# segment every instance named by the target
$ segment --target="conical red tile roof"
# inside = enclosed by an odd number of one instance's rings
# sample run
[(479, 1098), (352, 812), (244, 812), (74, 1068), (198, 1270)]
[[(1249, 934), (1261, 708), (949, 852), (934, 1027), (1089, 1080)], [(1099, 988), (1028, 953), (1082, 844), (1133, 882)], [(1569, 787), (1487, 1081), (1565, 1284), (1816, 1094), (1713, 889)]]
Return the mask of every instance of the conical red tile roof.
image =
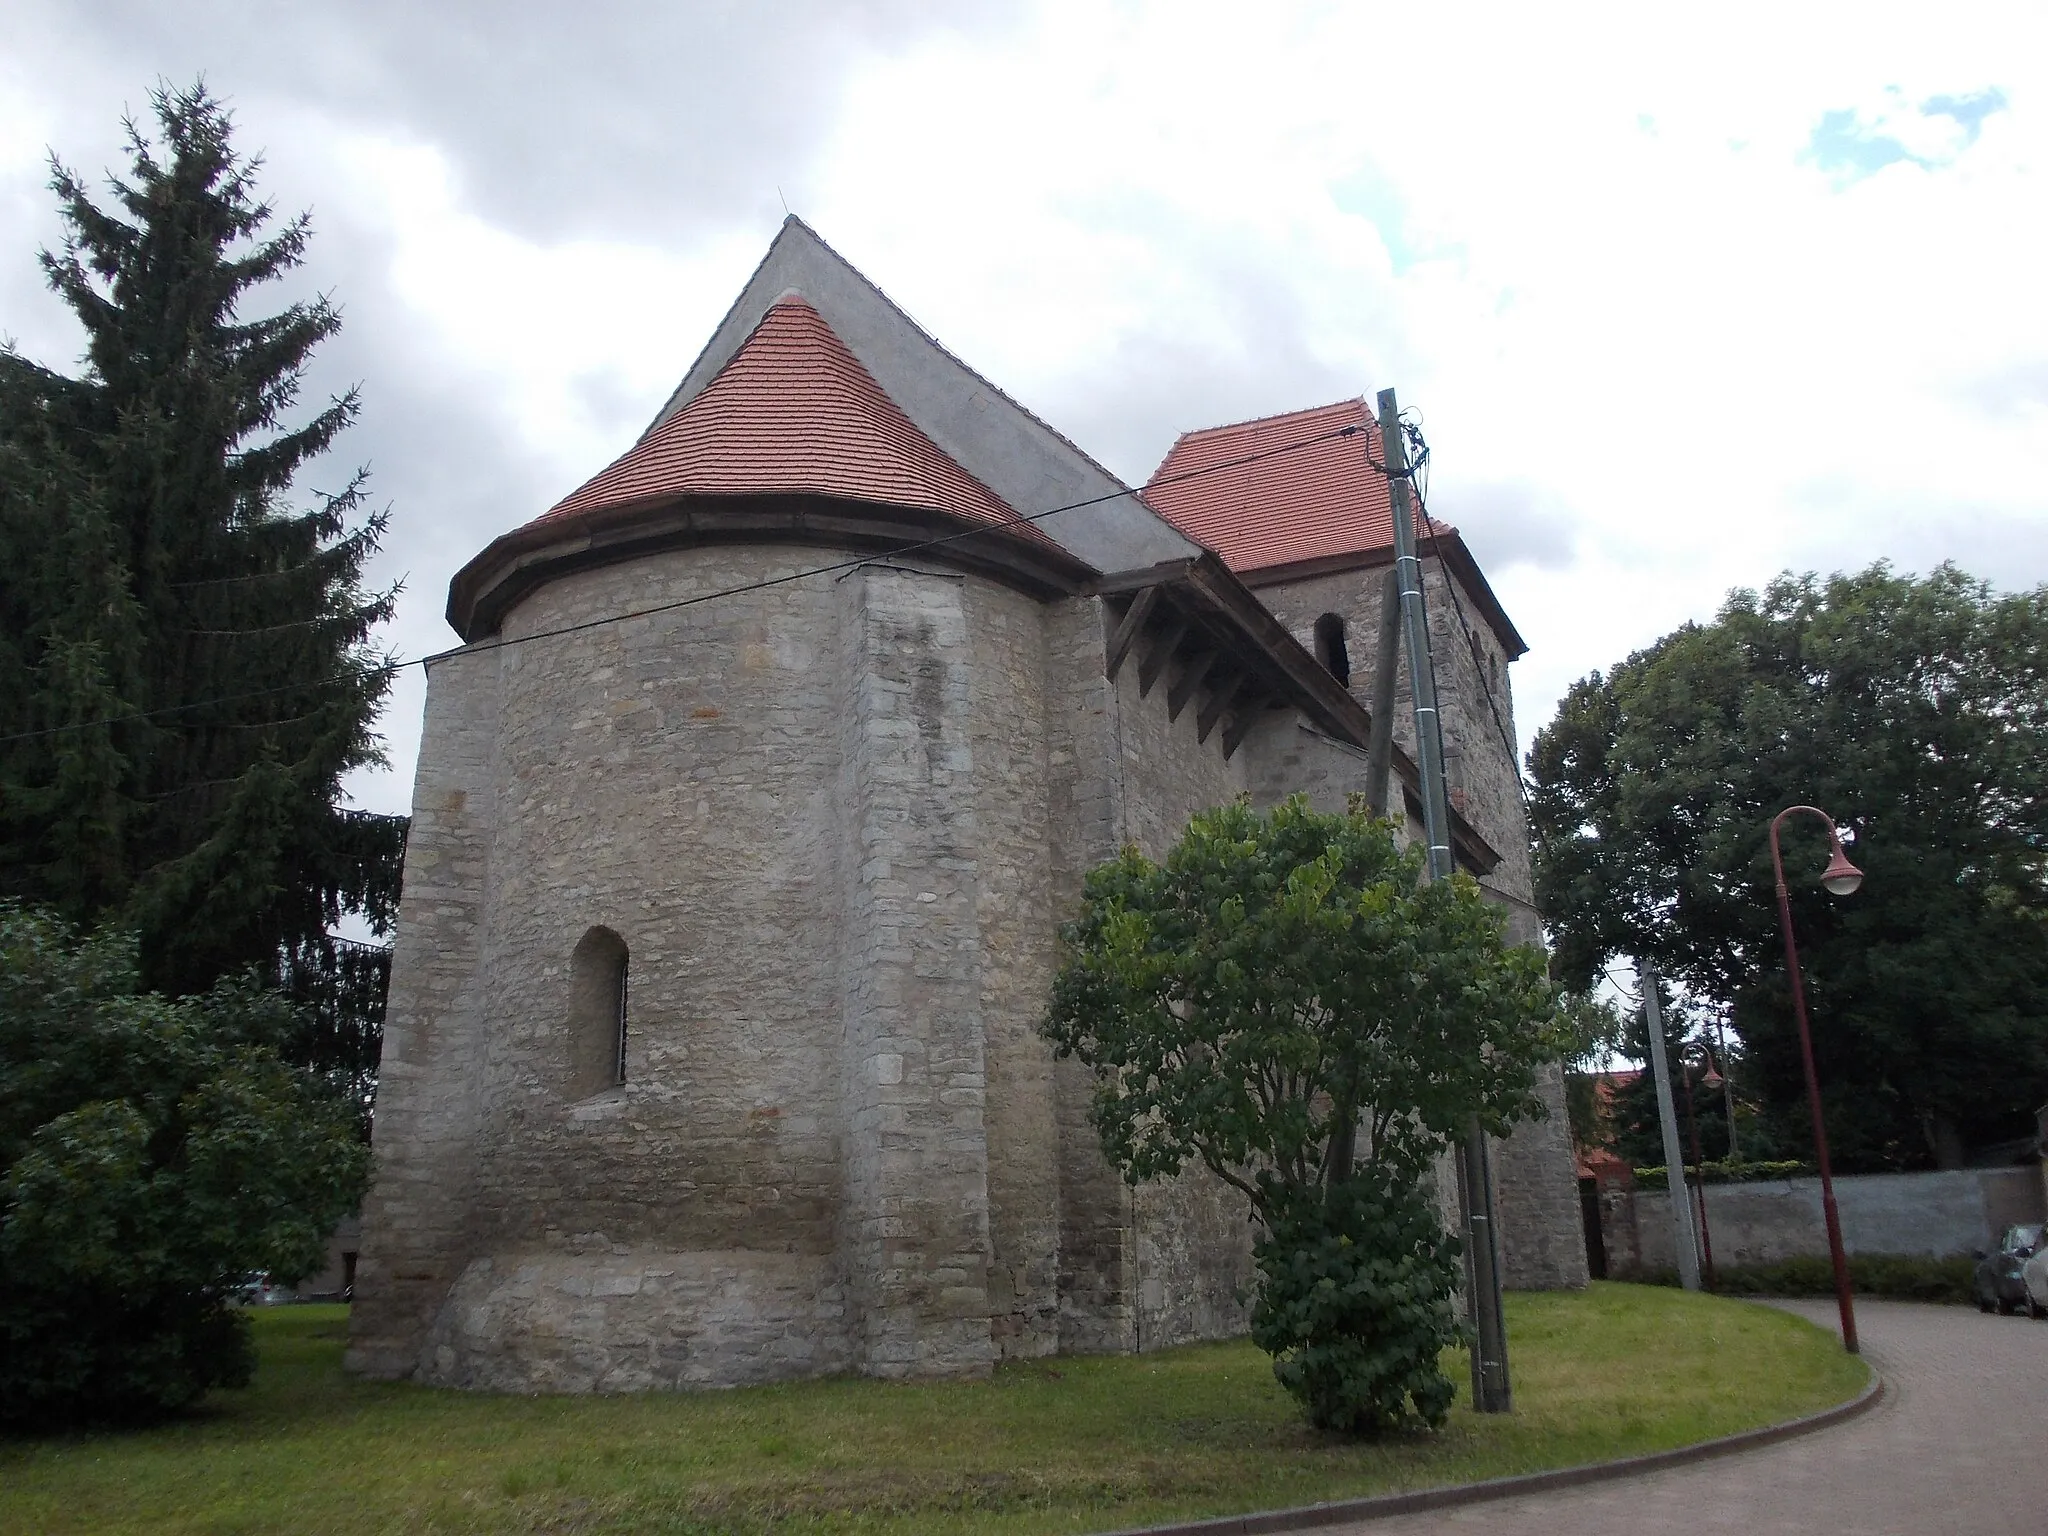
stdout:
[[(1386, 550), (1393, 542), (1391, 501), (1380, 448), (1380, 433), (1361, 398), (1320, 407), (1185, 433), (1173, 446), (1144, 491), (1146, 501), (1183, 532), (1212, 549), (1236, 572), (1250, 572), (1314, 559)], [(1362, 428), (1348, 436), (1335, 435), (1345, 427)], [(1437, 522), (1435, 531), (1451, 533), (1449, 525)]]
[(778, 301), (707, 387), (678, 412), (652, 429), (624, 455), (536, 521), (536, 525), (584, 514), (701, 495), (815, 494), (948, 513), (972, 523), (1006, 528), (1040, 543), (1051, 541), (936, 445), (895, 403), (811, 305), (792, 295)]

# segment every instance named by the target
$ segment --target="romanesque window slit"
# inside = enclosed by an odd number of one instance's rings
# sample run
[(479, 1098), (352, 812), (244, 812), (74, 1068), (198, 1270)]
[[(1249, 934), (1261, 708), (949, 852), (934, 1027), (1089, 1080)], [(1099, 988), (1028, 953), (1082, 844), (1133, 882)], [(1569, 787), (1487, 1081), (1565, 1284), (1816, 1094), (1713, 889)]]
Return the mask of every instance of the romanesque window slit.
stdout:
[(620, 936), (607, 927), (595, 926), (587, 931), (572, 954), (569, 1084), (568, 1098), (579, 1101), (625, 1082), (628, 1021), (628, 948)]
[(1346, 638), (1345, 621), (1339, 614), (1325, 613), (1316, 620), (1314, 627), (1315, 652), (1317, 659), (1332, 675), (1341, 686), (1349, 687), (1351, 669)]

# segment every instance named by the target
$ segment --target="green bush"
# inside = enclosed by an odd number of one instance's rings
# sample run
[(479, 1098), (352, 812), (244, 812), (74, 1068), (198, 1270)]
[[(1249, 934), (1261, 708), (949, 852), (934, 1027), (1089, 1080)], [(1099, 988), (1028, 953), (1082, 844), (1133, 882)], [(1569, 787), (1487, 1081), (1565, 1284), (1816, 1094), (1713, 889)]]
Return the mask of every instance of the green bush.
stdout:
[(1251, 1319), (1252, 1339), (1273, 1357), (1274, 1374), (1318, 1428), (1342, 1434), (1376, 1435), (1416, 1423), (1441, 1428), (1454, 1398), (1454, 1386), (1438, 1365), (1442, 1351), (1462, 1333), (1452, 1302), (1461, 1251), (1413, 1180), (1384, 1165), (1370, 1165), (1331, 1190), (1287, 1189), (1269, 1178), (1266, 1229), (1254, 1249), (1263, 1280)]
[[(1974, 1259), (1968, 1256), (1895, 1255), (1871, 1254), (1848, 1257), (1853, 1291), (1881, 1299), (1967, 1304), (1974, 1300)], [(1832, 1262), (1825, 1256), (1808, 1256), (1766, 1265), (1715, 1268), (1716, 1292), (1732, 1296), (1808, 1297), (1834, 1295)], [(1680, 1283), (1674, 1270), (1657, 1270), (1634, 1277), (1641, 1283), (1675, 1286)]]
[(350, 1104), (275, 1052), (297, 1020), (283, 1000), (252, 985), (223, 983), (202, 996), (175, 1000), (138, 991), (133, 940), (103, 933), (82, 940), (51, 916), (0, 905), (0, 1427), (152, 1418), (191, 1404), (212, 1387), (245, 1385), (253, 1365), (245, 1320), (233, 1303), (238, 1282), (255, 1270), (292, 1281), (322, 1262), (327, 1232), (359, 1201), (368, 1162)]
[[(1795, 1160), (1734, 1162), (1710, 1161), (1698, 1166), (1687, 1164), (1685, 1169), (1686, 1179), (1712, 1184), (1774, 1181), (1814, 1175), (1815, 1165)], [(1632, 1169), (1636, 1187), (1643, 1190), (1666, 1190), (1669, 1186), (1669, 1169), (1660, 1165)]]
[(1106, 1157), (1132, 1183), (1176, 1175), (1194, 1161), (1243, 1194), (1262, 1229), (1256, 1249), (1264, 1283), (1254, 1314), (1253, 1336), (1275, 1355), (1275, 1373), (1320, 1428), (1356, 1435), (1443, 1421), (1453, 1390), (1435, 1360), (1457, 1331), (1448, 1305), (1458, 1254), (1422, 1189), (1429, 1164), (1475, 1121), (1496, 1137), (1544, 1111), (1535, 1089), (1538, 1065), (1560, 1055), (1570, 1036), (1540, 951), (1506, 944), (1503, 913), (1468, 876), (1427, 881), (1421, 854), (1355, 801), (1345, 816), (1322, 814), (1298, 796), (1263, 814), (1242, 801), (1197, 815), (1161, 865), (1132, 848), (1086, 875), (1083, 914), (1061, 930), (1065, 953), (1042, 1028), (1060, 1057), (1077, 1056), (1096, 1073), (1092, 1114)]

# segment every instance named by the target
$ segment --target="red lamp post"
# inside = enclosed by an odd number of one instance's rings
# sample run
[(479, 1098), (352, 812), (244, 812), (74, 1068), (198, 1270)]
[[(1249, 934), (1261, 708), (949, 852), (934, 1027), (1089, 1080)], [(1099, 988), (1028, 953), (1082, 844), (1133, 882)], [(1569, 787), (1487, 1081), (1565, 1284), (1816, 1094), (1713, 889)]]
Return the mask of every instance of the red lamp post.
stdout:
[(1824, 1213), (1845, 1351), (1859, 1353), (1849, 1271), (1840, 1230), (1801, 975), (1779, 845), (1779, 826), (1788, 816), (1807, 813), (1826, 824), (1832, 843), (1832, 857), (1820, 881), (1832, 895), (1851, 895), (1860, 885), (1863, 875), (1845, 856), (1837, 828), (1826, 812), (1801, 804), (1780, 812), (1769, 825), (1769, 840), (1774, 869), (1778, 905), (1813, 1126)]

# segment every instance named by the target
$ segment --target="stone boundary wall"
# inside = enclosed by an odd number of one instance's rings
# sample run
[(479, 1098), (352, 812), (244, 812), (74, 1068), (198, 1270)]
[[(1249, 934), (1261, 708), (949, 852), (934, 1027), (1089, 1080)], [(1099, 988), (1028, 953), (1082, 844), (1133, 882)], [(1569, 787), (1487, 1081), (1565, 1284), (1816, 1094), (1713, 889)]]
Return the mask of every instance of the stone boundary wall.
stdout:
[[(2040, 1172), (2028, 1167), (1838, 1177), (1834, 1182), (1845, 1247), (1849, 1253), (1952, 1255), (1988, 1248), (2006, 1225), (2048, 1218)], [(1705, 1186), (1708, 1227), (1717, 1266), (1766, 1265), (1800, 1257), (1824, 1257), (1828, 1252), (1817, 1177)], [(1608, 1190), (1602, 1193), (1602, 1232), (1612, 1278), (1676, 1268), (1673, 1216), (1668, 1191)]]

